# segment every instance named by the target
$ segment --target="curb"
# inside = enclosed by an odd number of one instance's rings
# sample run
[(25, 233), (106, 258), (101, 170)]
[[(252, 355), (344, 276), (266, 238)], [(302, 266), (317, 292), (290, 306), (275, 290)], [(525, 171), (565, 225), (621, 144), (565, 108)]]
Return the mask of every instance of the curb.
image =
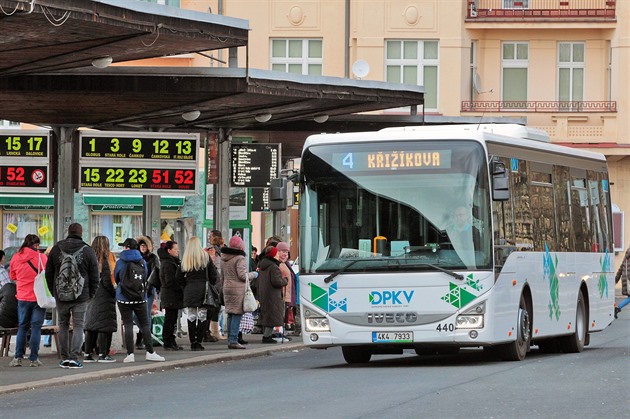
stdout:
[(285, 352), (305, 348), (304, 344), (300, 342), (283, 344), (281, 347), (271, 347), (253, 348), (235, 352), (198, 356), (191, 358), (161, 362), (154, 362), (146, 364), (136, 365), (110, 369), (111, 370), (89, 372), (63, 377), (58, 377), (10, 385), (4, 386), (0, 386), (0, 395), (8, 394), (54, 386), (69, 385), (90, 382), (97, 380), (111, 379), (153, 372), (158, 372), (228, 361), (235, 361), (259, 357), (268, 356), (275, 352)]

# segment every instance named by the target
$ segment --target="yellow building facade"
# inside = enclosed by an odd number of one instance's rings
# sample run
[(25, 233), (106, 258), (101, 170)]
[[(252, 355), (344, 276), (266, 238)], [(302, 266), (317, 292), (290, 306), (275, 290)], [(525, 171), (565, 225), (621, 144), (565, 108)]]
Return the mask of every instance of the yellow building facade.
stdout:
[[(613, 202), (621, 212), (630, 213), (630, 103), (630, 85), (627, 81), (630, 68), (630, 0), (294, 0), (179, 0), (181, 8), (247, 19), (251, 29), (248, 49), (241, 48), (238, 54), (239, 66), (310, 74), (418, 84), (425, 86), (425, 114), (454, 117), (525, 117), (528, 125), (548, 131), (552, 142), (602, 152), (608, 157)], [(159, 60), (159, 65), (225, 66), (227, 51), (213, 52), (214, 59), (198, 55), (183, 56)], [(617, 237), (616, 244), (626, 248), (630, 242)], [(624, 226), (625, 237), (630, 237), (630, 227)], [(407, 110), (400, 109), (386, 112), (401, 113)], [(157, 65), (155, 59), (146, 65)]]

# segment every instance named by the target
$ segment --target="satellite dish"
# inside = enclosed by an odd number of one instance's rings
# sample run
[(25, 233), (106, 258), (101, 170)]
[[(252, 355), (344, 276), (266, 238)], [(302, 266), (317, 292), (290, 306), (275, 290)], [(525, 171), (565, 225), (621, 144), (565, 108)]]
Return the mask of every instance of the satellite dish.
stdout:
[(481, 79), (478, 73), (475, 73), (473, 83), (473, 87), (476, 93), (478, 94), (483, 92)]
[(370, 68), (368, 62), (362, 59), (358, 59), (360, 60), (355, 61), (352, 66), (352, 71), (356, 78), (360, 79), (368, 75)]

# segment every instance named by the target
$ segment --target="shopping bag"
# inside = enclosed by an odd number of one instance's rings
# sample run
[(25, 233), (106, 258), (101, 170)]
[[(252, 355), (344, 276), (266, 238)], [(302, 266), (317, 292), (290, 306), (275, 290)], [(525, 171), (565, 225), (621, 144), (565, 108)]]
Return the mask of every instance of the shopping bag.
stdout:
[(162, 336), (165, 316), (160, 312), (152, 317), (152, 341), (154, 345), (159, 343), (161, 345), (163, 344), (163, 340)]
[(243, 311), (246, 313), (250, 313), (254, 311), (258, 308), (258, 304), (252, 291), (248, 280), (246, 280), (246, 286), (244, 299), (243, 304)]
[(42, 308), (48, 309), (52, 309), (56, 307), (56, 301), (50, 292), (47, 285), (45, 275), (45, 271), (41, 265), (41, 257), (38, 264), (38, 268), (42, 270), (37, 273), (35, 278), (34, 285), (34, 292), (36, 296), (38, 305)]

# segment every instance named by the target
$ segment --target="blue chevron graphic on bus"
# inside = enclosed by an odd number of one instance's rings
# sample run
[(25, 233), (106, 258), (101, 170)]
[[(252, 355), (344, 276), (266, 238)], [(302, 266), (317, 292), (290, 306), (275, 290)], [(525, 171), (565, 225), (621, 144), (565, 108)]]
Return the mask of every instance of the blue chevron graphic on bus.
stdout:
[(415, 291), (413, 290), (409, 291), (403, 290), (388, 290), (384, 291), (372, 291), (369, 295), (369, 301), (371, 305), (399, 305), (406, 304), (410, 303)]

